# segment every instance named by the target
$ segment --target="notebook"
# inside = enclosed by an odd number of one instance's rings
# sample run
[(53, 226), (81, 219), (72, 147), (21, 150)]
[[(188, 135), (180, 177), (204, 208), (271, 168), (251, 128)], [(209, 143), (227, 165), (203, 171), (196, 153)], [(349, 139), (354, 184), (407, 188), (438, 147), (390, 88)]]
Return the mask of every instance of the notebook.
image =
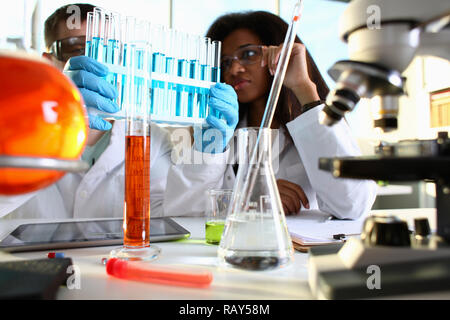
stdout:
[(344, 242), (346, 238), (338, 240), (334, 239), (332, 235), (341, 234), (352, 236), (356, 236), (360, 234), (366, 216), (363, 216), (356, 220), (344, 220), (334, 219), (330, 214), (317, 210), (302, 210), (300, 214), (286, 217), (287, 226), (295, 249), (305, 253), (310, 247), (315, 246), (335, 244)]

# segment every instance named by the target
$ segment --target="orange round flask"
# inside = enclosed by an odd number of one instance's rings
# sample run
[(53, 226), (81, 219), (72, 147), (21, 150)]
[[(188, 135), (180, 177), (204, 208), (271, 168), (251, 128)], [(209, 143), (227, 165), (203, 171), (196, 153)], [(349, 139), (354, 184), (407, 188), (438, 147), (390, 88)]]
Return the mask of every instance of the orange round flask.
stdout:
[[(51, 166), (52, 160), (76, 163), (84, 148), (87, 136), (87, 128), (86, 115), (81, 96), (77, 88), (57, 69), (51, 65), (37, 58), (22, 54), (0, 53), (0, 170), (0, 194), (7, 195), (12, 195), (30, 192), (46, 187), (60, 179), (65, 173), (64, 169)], [(50, 165), (41, 163), (45, 159), (50, 161)]]

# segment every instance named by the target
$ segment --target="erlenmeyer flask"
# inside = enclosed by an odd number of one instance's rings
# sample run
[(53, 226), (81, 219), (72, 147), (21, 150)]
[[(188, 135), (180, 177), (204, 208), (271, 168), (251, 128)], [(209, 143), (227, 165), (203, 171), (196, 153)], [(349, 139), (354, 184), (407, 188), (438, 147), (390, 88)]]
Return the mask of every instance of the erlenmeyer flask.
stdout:
[[(291, 239), (286, 225), (285, 218), (272, 166), (272, 137), (276, 131), (266, 128), (244, 128), (238, 130), (238, 151), (239, 167), (237, 177), (234, 185), (232, 199), (218, 251), (219, 260), (227, 265), (248, 270), (265, 270), (284, 266), (293, 260), (293, 249)], [(261, 132), (257, 150), (258, 159), (254, 164), (251, 160), (259, 130)], [(247, 179), (250, 173), (254, 178), (253, 188), (249, 188)]]

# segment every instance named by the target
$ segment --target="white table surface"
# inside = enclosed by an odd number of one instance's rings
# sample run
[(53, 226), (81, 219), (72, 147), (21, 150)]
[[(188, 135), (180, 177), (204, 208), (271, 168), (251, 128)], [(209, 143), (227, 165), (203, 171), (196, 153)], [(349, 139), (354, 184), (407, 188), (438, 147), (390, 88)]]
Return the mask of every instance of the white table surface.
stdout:
[[(115, 278), (107, 275), (105, 268), (101, 261), (115, 247), (98, 247), (64, 250), (65, 256), (72, 258), (74, 265), (79, 267), (81, 279), (81, 289), (69, 289), (63, 286), (58, 292), (57, 299), (120, 299), (197, 300), (272, 300), (313, 299), (308, 283), (308, 272), (307, 268), (308, 254), (295, 251), (293, 264), (277, 270), (259, 272), (238, 270), (219, 266), (217, 258), (217, 246), (204, 243), (204, 219), (196, 217), (176, 217), (175, 220), (191, 232), (191, 237), (186, 240), (173, 242), (155, 243), (162, 250), (159, 259), (148, 263), (170, 265), (188, 265), (195, 268), (196, 266), (208, 269), (213, 273), (213, 282), (209, 288), (191, 288), (129, 281)], [(435, 228), (434, 209), (404, 209), (400, 210), (376, 210), (371, 213), (381, 212), (395, 214), (407, 219), (411, 225), (414, 217), (425, 216), (430, 217), (431, 228)], [(45, 258), (48, 252), (39, 251), (22, 253), (0, 253), (0, 261)], [(10, 232), (19, 224), (29, 222), (45, 222), (49, 220), (0, 220), (0, 240)]]

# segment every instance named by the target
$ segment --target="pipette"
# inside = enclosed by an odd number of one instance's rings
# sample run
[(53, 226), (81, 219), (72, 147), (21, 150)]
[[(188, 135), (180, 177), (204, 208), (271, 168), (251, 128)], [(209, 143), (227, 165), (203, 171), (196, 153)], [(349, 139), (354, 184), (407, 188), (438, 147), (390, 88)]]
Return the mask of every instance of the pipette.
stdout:
[[(274, 77), (264, 113), (261, 124), (260, 129), (266, 128), (270, 128), (273, 118), (280, 93), (290, 58), (296, 34), (297, 27), (303, 10), (303, 1), (299, 0), (295, 5), (292, 18), (287, 31)], [(248, 170), (247, 176), (244, 183), (243, 189), (244, 199), (243, 204), (246, 211), (248, 210), (249, 201), (255, 182), (257, 170)], [(262, 130), (259, 130), (258, 134), (249, 165), (254, 165), (257, 169), (260, 165), (260, 157), (257, 158), (257, 152)]]

